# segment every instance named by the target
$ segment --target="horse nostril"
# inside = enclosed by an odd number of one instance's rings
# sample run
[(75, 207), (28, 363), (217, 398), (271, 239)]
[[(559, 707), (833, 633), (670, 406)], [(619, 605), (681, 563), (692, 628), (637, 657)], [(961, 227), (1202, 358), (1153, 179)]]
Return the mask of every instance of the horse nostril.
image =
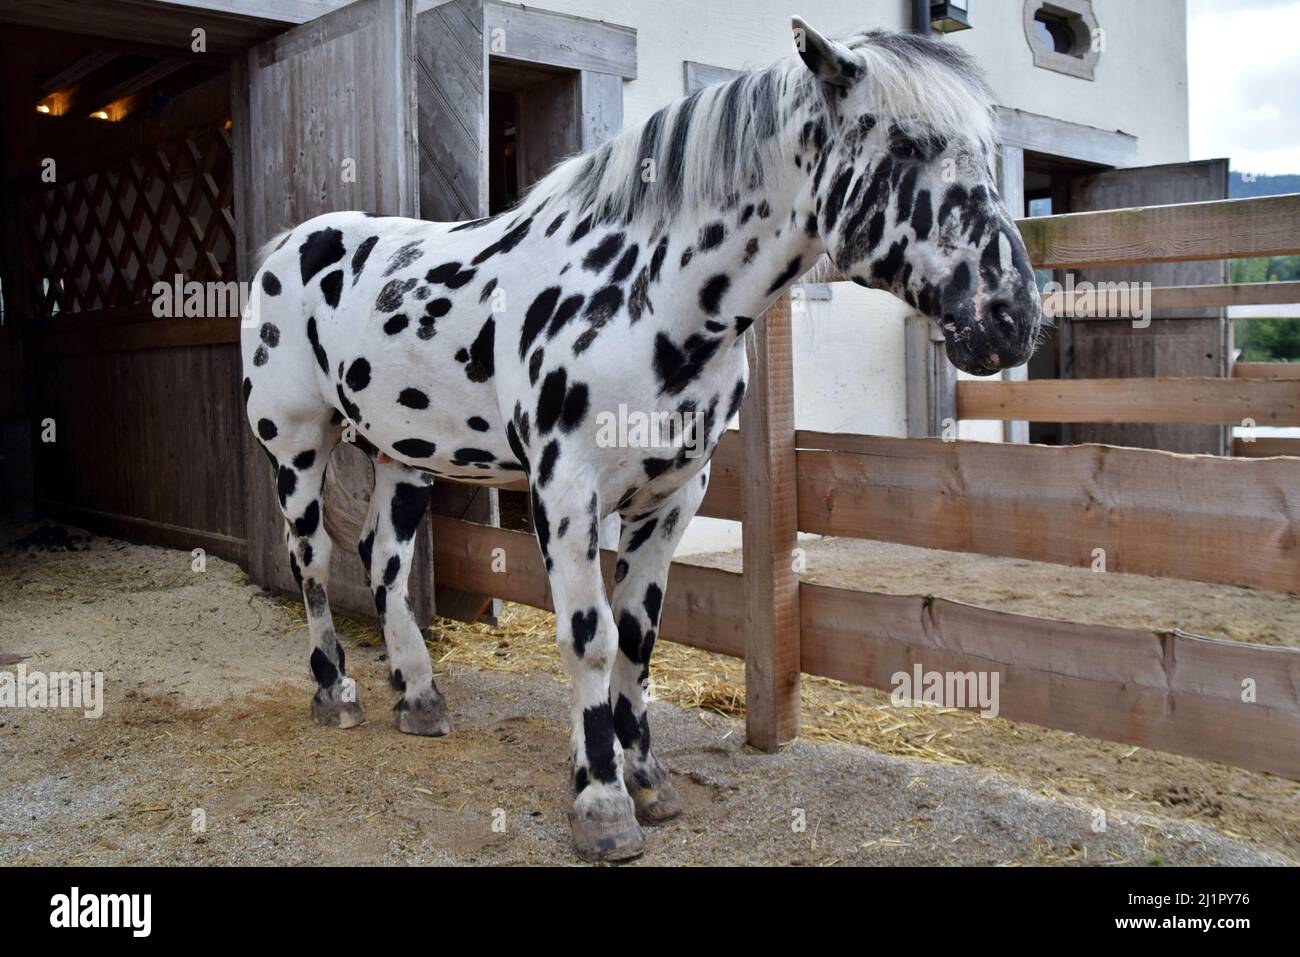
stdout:
[(983, 305), (982, 312), (984, 320), (991, 323), (1015, 323), (1014, 302), (1008, 297), (997, 297), (986, 300)]

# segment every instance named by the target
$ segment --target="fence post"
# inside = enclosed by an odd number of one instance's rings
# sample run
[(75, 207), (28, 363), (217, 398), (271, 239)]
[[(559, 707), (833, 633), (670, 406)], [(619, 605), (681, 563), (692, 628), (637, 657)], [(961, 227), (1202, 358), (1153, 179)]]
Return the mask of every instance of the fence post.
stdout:
[(772, 305), (746, 341), (750, 364), (749, 394), (742, 407), (740, 436), (744, 453), (741, 488), (745, 634), (746, 717), (748, 743), (770, 752), (798, 735), (800, 700), (799, 580), (793, 564), (797, 538), (797, 506), (792, 345), (791, 340), (791, 296), (787, 293)]

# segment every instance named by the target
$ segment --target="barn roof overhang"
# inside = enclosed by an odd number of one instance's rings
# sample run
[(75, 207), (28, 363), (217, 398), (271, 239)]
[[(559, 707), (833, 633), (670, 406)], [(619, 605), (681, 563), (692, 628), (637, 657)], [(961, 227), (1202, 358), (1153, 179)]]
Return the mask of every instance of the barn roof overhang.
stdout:
[(351, 0), (98, 0), (93, 5), (65, 0), (0, 0), (0, 22), (172, 49), (183, 55), (191, 50), (195, 28), (205, 32), (206, 54), (233, 54), (296, 25), (313, 19), (347, 4)]

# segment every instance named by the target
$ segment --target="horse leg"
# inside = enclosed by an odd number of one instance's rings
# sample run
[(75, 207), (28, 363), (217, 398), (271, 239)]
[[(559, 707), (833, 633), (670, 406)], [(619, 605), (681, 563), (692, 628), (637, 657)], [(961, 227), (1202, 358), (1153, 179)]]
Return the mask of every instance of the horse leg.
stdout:
[(434, 682), (429, 654), (411, 606), (408, 588), (416, 535), (430, 500), (430, 485), (427, 475), (390, 460), (375, 462), (375, 483), (363, 537), (357, 546), (365, 567), (387, 648), (391, 683), (404, 694), (395, 707), (398, 729), (406, 733), (437, 737), (451, 731), (445, 700)]
[(313, 717), (322, 725), (346, 729), (363, 723), (363, 711), (356, 699), (356, 684), (346, 676), (344, 650), (335, 636), (327, 593), (332, 544), (324, 523), (323, 482), (330, 454), (338, 438), (338, 428), (331, 423), (329, 414), (307, 416), (259, 418), (250, 409), (250, 419), (274, 466), (277, 495), (286, 523), (286, 543), (291, 571), (302, 592), (311, 640), (310, 669), (319, 686), (312, 700)]
[(572, 681), (571, 764), (575, 798), (568, 817), (577, 854), (585, 860), (614, 861), (629, 859), (643, 853), (644, 840), (622, 777), (622, 753), (616, 737), (609, 695), (610, 675), (617, 652), (616, 630), (600, 572), (598, 543), (599, 495), (580, 481), (562, 481), (558, 475), (549, 480), (546, 491), (533, 486), (533, 515), (538, 541), (548, 569), (557, 623), (557, 644)]
[(624, 754), (623, 777), (641, 823), (658, 824), (675, 817), (682, 811), (681, 803), (668, 772), (652, 752), (647, 706), (650, 656), (657, 636), (670, 561), (685, 529), (703, 499), (707, 485), (708, 465), (698, 477), (693, 477), (653, 510), (623, 517), (612, 605), (618, 629), (619, 651), (613, 668), (610, 697), (616, 732)]

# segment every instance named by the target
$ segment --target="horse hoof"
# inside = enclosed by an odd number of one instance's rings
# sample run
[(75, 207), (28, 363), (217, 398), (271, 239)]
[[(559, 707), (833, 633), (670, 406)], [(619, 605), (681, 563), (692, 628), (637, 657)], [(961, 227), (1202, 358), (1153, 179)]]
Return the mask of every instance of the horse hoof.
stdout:
[(312, 700), (312, 712), (314, 720), (322, 726), (338, 729), (347, 729), (363, 724), (364, 714), (361, 705), (354, 701), (341, 701), (330, 699), (322, 699), (318, 693)]
[(579, 858), (588, 862), (598, 863), (602, 862), (613, 863), (629, 861), (641, 856), (644, 852), (644, 836), (635, 819), (610, 821), (590, 819), (571, 814), (570, 823), (575, 850)]
[(398, 730), (404, 733), (423, 736), (440, 737), (450, 733), (451, 725), (444, 698), (439, 697), (435, 699), (419, 698), (412, 702), (404, 698), (399, 700), (395, 708)]
[(585, 815), (574, 809), (570, 809), (569, 816), (572, 837), (576, 853), (583, 861), (613, 863), (629, 861), (642, 855), (645, 848), (644, 837), (631, 807), (610, 817)]
[(650, 826), (662, 824), (679, 816), (683, 809), (680, 797), (670, 779), (665, 776), (664, 780), (652, 787), (640, 787), (634, 782), (628, 782), (627, 787), (635, 806), (636, 819), (641, 823)]

